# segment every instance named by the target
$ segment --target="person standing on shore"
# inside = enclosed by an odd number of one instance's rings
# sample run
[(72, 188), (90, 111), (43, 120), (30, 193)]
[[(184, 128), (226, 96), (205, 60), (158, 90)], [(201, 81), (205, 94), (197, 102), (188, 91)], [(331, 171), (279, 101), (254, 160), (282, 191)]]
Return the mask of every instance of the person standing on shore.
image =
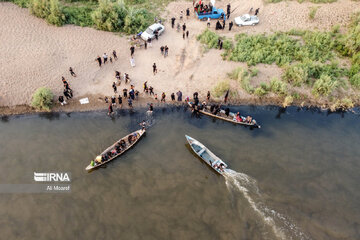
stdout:
[(131, 57), (132, 57), (134, 53), (135, 49), (135, 47), (133, 46), (130, 47)]
[(122, 108), (122, 98), (120, 94), (118, 97), (119, 107)]
[(114, 96), (111, 97), (111, 102), (112, 106), (116, 106), (116, 97)]
[(171, 100), (174, 101), (175, 101), (175, 94), (173, 92), (171, 95)]
[(226, 29), (225, 28), (226, 21), (224, 17), (223, 22), (222, 30)]
[(210, 18), (208, 18), (207, 23), (207, 27), (210, 28), (210, 24), (211, 22)]
[(188, 7), (186, 10), (186, 13), (187, 19), (190, 15), (190, 9)]
[(259, 12), (260, 7), (259, 9), (258, 7), (255, 11), (255, 14), (253, 15), (257, 16)]
[(229, 92), (229, 90), (227, 90), (227, 91), (224, 98), (224, 103), (227, 103)]
[(154, 94), (155, 101), (156, 100), (158, 100), (157, 95), (158, 94)]
[(186, 24), (184, 23), (182, 27), (183, 28), (183, 32), (187, 31), (186, 30)]
[(152, 93), (154, 96), (153, 87), (151, 86), (149, 87), (150, 95), (150, 97)]
[(164, 55), (164, 46), (162, 46), (160, 47), (161, 55)]
[(96, 62), (97, 60), (100, 68), (102, 64), (102, 60), (100, 56), (98, 56), (95, 60)]
[(176, 18), (174, 17), (172, 17), (171, 20), (171, 25), (173, 29), (174, 27)]
[(71, 76), (76, 77), (76, 75), (73, 70), (71, 66), (69, 69), (69, 71), (71, 75)]
[(147, 41), (149, 45), (149, 47), (152, 47), (152, 39), (150, 38), (148, 38)]
[(104, 53), (103, 58), (103, 63), (106, 64), (108, 57), (106, 53)]
[(168, 51), (169, 49), (167, 45), (165, 45), (164, 52), (164, 57), (167, 57), (168, 55)]
[(63, 94), (66, 98), (67, 100), (71, 98), (71, 97), (68, 92), (67, 89), (64, 89)]
[(127, 89), (125, 87), (123, 90), (123, 95), (126, 100), (127, 97)]
[(147, 81), (145, 81), (143, 85), (143, 91), (145, 92), (147, 88)]
[(209, 101), (211, 96), (210, 95), (210, 91), (208, 91), (207, 96), (207, 101)]
[(233, 22), (232, 20), (229, 24), (229, 31), (231, 31), (231, 29), (233, 26)]
[(116, 84), (114, 81), (112, 86), (115, 94), (116, 92), (117, 94), (117, 89)]
[(155, 75), (157, 72), (157, 67), (155, 62), (153, 65), (153, 74)]
[(182, 92), (180, 90), (176, 93), (177, 97), (177, 99), (180, 103), (182, 100)]
[(117, 60), (118, 59), (117, 54), (115, 50), (113, 50), (113, 54), (114, 60)]
[(161, 102), (165, 102), (166, 95), (164, 91), (162, 94)]
[(131, 109), (132, 107), (132, 100), (129, 96), (128, 101), (128, 105)]
[(147, 41), (144, 41), (144, 47), (146, 51), (147, 48)]
[(219, 45), (221, 51), (223, 46), (223, 41), (221, 39), (220, 43), (220, 47)]
[(113, 113), (113, 108), (111, 103), (108, 108), (108, 115), (112, 115)]
[(227, 6), (227, 19), (229, 19), (231, 13), (230, 9), (231, 11), (231, 7), (230, 2)]

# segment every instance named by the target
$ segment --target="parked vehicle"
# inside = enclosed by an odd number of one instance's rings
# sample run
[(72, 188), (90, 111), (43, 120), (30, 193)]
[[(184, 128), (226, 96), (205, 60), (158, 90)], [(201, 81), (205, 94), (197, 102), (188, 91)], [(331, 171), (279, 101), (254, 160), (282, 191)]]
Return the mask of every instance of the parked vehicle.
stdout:
[(212, 11), (206, 12), (202, 12), (200, 13), (196, 12), (196, 15), (198, 19), (206, 21), (208, 18), (213, 19), (225, 18), (226, 16), (226, 15), (223, 9), (217, 9), (216, 7), (212, 7)]
[(234, 20), (236, 25), (241, 26), (253, 26), (259, 23), (259, 18), (257, 16), (253, 15), (245, 14), (245, 15), (237, 17)]
[(146, 31), (145, 31), (141, 34), (141, 38), (145, 41), (147, 41), (149, 38), (154, 39), (155, 37), (155, 33), (157, 32), (159, 37), (163, 32), (164, 32), (165, 28), (162, 24), (158, 23), (155, 23), (147, 28)]

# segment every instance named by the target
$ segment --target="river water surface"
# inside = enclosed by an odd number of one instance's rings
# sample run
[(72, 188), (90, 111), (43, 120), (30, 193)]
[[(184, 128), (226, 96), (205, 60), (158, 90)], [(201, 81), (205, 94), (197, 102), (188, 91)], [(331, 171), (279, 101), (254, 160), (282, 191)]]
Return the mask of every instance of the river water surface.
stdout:
[[(351, 113), (341, 114), (328, 114), (315, 109), (303, 110), (292, 108), (285, 110), (274, 107), (237, 107), (231, 108), (254, 116), (261, 125), (262, 129), (250, 129), (202, 116), (198, 118), (182, 107), (156, 109), (146, 135), (135, 147), (103, 168), (87, 173), (84, 169), (95, 156), (118, 139), (139, 128), (138, 122), (147, 118), (143, 109), (131, 113), (127, 110), (121, 111), (112, 119), (103, 112), (33, 115), (0, 118), (0, 184), (36, 184), (33, 179), (33, 172), (71, 172), (71, 193), (0, 193), (0, 239), (207, 239), (360, 239), (360, 132), (359, 115)], [(231, 169), (224, 177), (217, 174), (193, 154), (186, 143), (185, 134), (197, 139), (228, 164)]]

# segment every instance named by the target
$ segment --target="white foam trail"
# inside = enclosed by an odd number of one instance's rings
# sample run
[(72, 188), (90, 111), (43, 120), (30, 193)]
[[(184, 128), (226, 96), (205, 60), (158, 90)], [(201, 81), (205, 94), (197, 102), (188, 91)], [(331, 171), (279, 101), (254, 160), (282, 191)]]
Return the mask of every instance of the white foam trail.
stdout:
[(281, 221), (281, 224), (291, 231), (291, 234), (294, 234), (301, 239), (309, 239), (306, 235), (301, 232), (295, 225), (290, 222), (282, 215), (273, 210), (269, 209), (260, 202), (256, 203), (250, 195), (250, 193), (254, 193), (260, 197), (260, 194), (256, 182), (256, 180), (243, 173), (239, 173), (230, 169), (227, 169), (224, 174), (226, 181), (226, 185), (229, 190), (234, 187), (240, 191), (244, 196), (249, 203), (252, 208), (264, 221), (268, 226), (270, 226), (277, 238), (283, 240), (292, 239), (292, 237), (286, 235), (282, 228), (277, 226), (274, 218)]

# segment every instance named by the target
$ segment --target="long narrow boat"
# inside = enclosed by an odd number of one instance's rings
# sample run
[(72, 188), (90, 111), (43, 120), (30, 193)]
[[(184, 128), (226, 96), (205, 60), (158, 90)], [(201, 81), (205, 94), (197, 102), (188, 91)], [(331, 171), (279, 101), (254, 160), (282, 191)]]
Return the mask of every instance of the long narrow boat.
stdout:
[(198, 156), (213, 169), (222, 176), (227, 167), (227, 164), (225, 163), (218, 157), (214, 154), (200, 142), (189, 136), (185, 135), (186, 138), (190, 146), (197, 156)]
[[(257, 123), (255, 119), (252, 119), (251, 122), (247, 122), (245, 117), (244, 116), (240, 116), (242, 120), (243, 121), (237, 121), (236, 118), (236, 114), (232, 112), (229, 112), (229, 116), (228, 117), (225, 113), (225, 110), (221, 109), (219, 113), (216, 115), (210, 112), (210, 106), (206, 106), (205, 108), (197, 110), (199, 112), (205, 115), (220, 119), (222, 120), (236, 124), (249, 126), (257, 128), (261, 128), (261, 126)], [(192, 102), (188, 102), (188, 104), (192, 109), (193, 105)]]
[[(104, 151), (99, 155), (98, 155), (92, 163), (87, 166), (85, 170), (89, 171), (99, 167), (113, 160), (121, 155), (128, 150), (137, 143), (144, 134), (146, 131), (145, 129), (141, 129), (129, 134), (113, 144)], [(125, 146), (118, 152), (115, 147), (118, 144), (123, 140), (125, 142)], [(103, 161), (102, 157), (103, 155), (107, 155), (110, 152), (114, 153), (107, 159)], [(133, 140), (130, 144), (129, 142), (129, 136), (133, 136)]]

